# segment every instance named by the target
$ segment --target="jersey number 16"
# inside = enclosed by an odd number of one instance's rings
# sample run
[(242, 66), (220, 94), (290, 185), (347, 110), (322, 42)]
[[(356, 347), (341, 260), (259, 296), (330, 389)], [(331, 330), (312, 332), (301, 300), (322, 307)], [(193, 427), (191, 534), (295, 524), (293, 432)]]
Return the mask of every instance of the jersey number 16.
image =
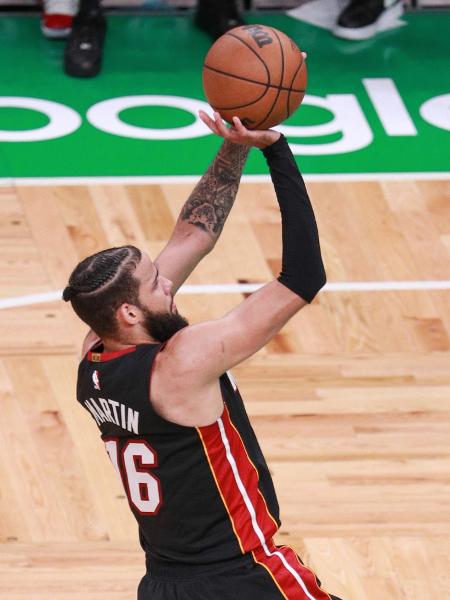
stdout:
[(158, 465), (156, 453), (145, 440), (138, 440), (128, 441), (119, 452), (118, 439), (110, 439), (105, 441), (105, 446), (112, 463), (118, 472), (122, 481), (130, 503), (141, 515), (156, 515), (162, 503), (159, 479), (150, 473), (150, 469)]

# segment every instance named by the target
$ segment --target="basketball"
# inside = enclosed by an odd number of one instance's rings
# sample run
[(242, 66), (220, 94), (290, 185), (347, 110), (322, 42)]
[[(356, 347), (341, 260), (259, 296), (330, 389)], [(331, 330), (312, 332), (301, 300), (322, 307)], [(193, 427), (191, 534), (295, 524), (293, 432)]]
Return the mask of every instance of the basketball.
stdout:
[(211, 47), (205, 59), (203, 69), (203, 85), (205, 94), (212, 108), (219, 113), (223, 119), (231, 123), (233, 116), (237, 116), (248, 129), (267, 129), (280, 123), (289, 117), (301, 104), (306, 90), (307, 72), (305, 61), (301, 51), (287, 35), (276, 29), (262, 25), (246, 25), (232, 29), (219, 38)]

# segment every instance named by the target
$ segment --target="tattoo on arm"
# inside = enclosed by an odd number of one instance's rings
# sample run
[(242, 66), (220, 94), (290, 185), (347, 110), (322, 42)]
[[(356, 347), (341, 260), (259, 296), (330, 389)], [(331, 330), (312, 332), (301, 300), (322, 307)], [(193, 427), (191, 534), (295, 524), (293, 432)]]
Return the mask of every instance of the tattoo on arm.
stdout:
[(225, 141), (215, 159), (195, 188), (182, 209), (180, 218), (185, 221), (200, 228), (208, 233), (215, 239), (219, 236), (235, 200), (243, 168), (249, 151), (249, 147), (235, 144)]

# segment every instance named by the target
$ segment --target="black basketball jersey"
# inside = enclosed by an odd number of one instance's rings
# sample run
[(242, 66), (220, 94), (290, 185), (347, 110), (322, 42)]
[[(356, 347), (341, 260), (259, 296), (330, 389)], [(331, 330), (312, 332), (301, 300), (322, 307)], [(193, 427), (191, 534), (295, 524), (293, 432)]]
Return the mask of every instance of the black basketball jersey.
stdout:
[(131, 509), (138, 523), (142, 547), (148, 556), (155, 560), (202, 565), (228, 560), (259, 548), (272, 538), (280, 525), (278, 505), (270, 473), (245, 410), (240, 394), (231, 376), (225, 373), (219, 380), (224, 403), (223, 413), (217, 421), (205, 427), (186, 427), (169, 422), (156, 413), (151, 404), (151, 372), (155, 357), (162, 346), (158, 344), (142, 344), (114, 354), (91, 350), (78, 366), (77, 399), (96, 421), (111, 461), (121, 477)]

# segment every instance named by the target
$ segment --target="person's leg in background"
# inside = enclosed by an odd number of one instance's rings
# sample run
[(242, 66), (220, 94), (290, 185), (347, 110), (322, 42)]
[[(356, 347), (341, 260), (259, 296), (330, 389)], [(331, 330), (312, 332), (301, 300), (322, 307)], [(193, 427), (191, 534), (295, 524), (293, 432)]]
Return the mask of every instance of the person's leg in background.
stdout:
[(102, 63), (103, 48), (106, 31), (106, 20), (103, 14), (100, 0), (80, 0), (79, 11), (73, 21), (72, 30), (66, 44), (64, 59), (64, 70), (69, 75), (77, 77), (92, 77), (98, 74), (101, 69)]
[(41, 30), (44, 36), (51, 39), (62, 39), (67, 38), (70, 33), (72, 26), (73, 18), (76, 14), (78, 10), (78, 0), (43, 0), (43, 9), (41, 21)]
[[(195, 16), (195, 22), (197, 27), (209, 34), (214, 40), (216, 39), (231, 29), (245, 24), (240, 13), (236, 0), (198, 0)], [(245, 5), (248, 9), (249, 2)]]

